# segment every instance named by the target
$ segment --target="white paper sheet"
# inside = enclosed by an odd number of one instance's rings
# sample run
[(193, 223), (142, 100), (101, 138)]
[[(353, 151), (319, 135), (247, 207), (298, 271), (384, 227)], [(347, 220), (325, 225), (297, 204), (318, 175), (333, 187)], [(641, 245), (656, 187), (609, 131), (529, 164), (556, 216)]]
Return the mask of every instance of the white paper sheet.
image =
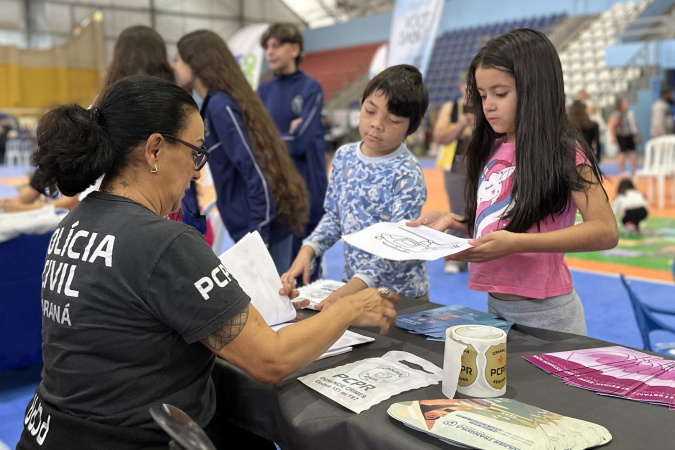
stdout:
[(296, 312), (288, 296), (282, 296), (278, 294), (282, 284), (273, 261), (258, 231), (245, 236), (235, 245), (219, 257), (228, 271), (232, 274), (244, 291), (251, 298), (251, 302), (260, 313), (268, 325), (273, 325), (289, 321), (296, 317)]
[(10, 212), (0, 213), (0, 243), (8, 241), (22, 235), (30, 235), (47, 233), (56, 229), (58, 225), (65, 216), (66, 210), (57, 209), (52, 205), (48, 205), (38, 209), (18, 212)]
[[(349, 352), (353, 349), (353, 346), (374, 341), (374, 338), (366, 336), (347, 330), (346, 330), (344, 334), (324, 353), (316, 360), (318, 360), (337, 355)], [(290, 324), (286, 323), (278, 324), (271, 327), (274, 331), (276, 331)]]
[(311, 309), (315, 309), (314, 307), (330, 295), (334, 291), (345, 285), (345, 282), (323, 279), (319, 279), (305, 286), (297, 288), (299, 295), (294, 301), (301, 301), (306, 299), (310, 301), (310, 304), (304, 308)]
[(372, 225), (358, 232), (342, 236), (343, 240), (351, 245), (385, 259), (400, 261), (411, 260), (433, 260), (457, 253), (470, 248), (469, 239), (463, 239), (441, 232), (437, 231), (425, 226), (413, 227), (406, 226), (404, 220), (397, 223), (380, 223)]

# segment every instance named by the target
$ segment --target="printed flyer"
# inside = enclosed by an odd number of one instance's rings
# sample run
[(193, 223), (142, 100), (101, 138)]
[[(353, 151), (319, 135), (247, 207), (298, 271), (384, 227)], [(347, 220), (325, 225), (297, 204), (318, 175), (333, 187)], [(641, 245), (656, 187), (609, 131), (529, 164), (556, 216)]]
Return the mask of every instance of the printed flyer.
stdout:
[(307, 285), (297, 288), (299, 293), (298, 297), (293, 300), (296, 301), (301, 301), (306, 299), (310, 302), (306, 309), (315, 309), (315, 306), (329, 296), (334, 291), (345, 285), (345, 282), (325, 279), (319, 279)]
[(513, 324), (513, 322), (500, 319), (494, 314), (483, 312), (467, 307), (459, 305), (450, 305), (410, 314), (397, 316), (396, 326), (407, 330), (411, 333), (428, 335), (430, 340), (445, 341), (445, 332), (447, 328), (459, 325), (483, 325), (495, 327), (500, 329), (507, 333)]
[(620, 346), (610, 346), (600, 348), (584, 349), (536, 355), (523, 356), (523, 358), (546, 372), (561, 378), (563, 382), (572, 386), (594, 391), (599, 394), (613, 396), (638, 401), (664, 405), (675, 410), (675, 361)]
[(549, 449), (583, 449), (603, 445), (611, 441), (612, 437), (608, 430), (597, 424), (565, 416), (510, 399), (453, 399), (423, 400), (395, 403), (389, 407), (388, 414), (393, 418), (414, 429), (431, 435), (451, 444), (480, 449), (542, 450)]

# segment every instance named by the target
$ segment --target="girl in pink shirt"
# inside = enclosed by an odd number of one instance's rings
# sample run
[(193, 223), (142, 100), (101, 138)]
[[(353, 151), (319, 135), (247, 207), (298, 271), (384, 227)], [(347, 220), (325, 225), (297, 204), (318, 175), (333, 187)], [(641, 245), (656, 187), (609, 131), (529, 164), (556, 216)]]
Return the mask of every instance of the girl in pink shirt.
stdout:
[[(569, 270), (564, 261), (564, 252), (594, 251), (614, 247), (618, 241), (617, 225), (601, 182), (602, 178), (596, 159), (579, 132), (572, 127), (566, 116), (562, 70), (555, 47), (542, 33), (529, 29), (516, 29), (492, 39), (473, 59), (467, 78), (467, 104), (471, 106), (476, 119), (475, 131), (467, 154), (468, 173), (465, 216), (440, 211), (425, 214), (408, 225), (426, 225), (438, 230), (452, 229), (467, 232), (473, 236), (473, 248), (451, 256), (452, 260), (471, 262), (468, 288), (488, 292), (488, 310), (518, 324), (581, 334), (586, 334), (583, 306), (573, 287)], [(583, 223), (573, 225), (577, 208), (583, 218)]]

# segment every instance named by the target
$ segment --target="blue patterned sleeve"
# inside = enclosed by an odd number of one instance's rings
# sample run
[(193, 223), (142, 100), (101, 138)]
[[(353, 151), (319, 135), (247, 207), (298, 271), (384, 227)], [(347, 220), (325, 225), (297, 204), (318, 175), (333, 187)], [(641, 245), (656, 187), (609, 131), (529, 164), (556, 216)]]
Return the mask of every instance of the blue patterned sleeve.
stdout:
[(303, 245), (307, 245), (313, 248), (316, 256), (319, 256), (332, 247), (342, 236), (342, 230), (338, 207), (339, 203), (340, 190), (339, 185), (339, 174), (341, 173), (343, 149), (339, 149), (336, 153), (332, 161), (332, 174), (329, 181), (326, 193), (324, 204), (325, 213), (312, 233), (308, 238), (303, 241)]
[[(354, 276), (362, 280), (370, 287), (386, 286), (400, 288), (407, 285), (410, 290), (414, 286), (426, 283), (426, 266), (418, 261), (395, 261), (383, 259), (362, 251), (356, 249), (351, 260)], [(426, 187), (422, 172), (418, 167), (411, 170), (409, 166), (395, 175), (393, 185), (391, 217), (390, 222), (396, 222), (403, 220), (412, 220), (419, 217), (427, 196)]]

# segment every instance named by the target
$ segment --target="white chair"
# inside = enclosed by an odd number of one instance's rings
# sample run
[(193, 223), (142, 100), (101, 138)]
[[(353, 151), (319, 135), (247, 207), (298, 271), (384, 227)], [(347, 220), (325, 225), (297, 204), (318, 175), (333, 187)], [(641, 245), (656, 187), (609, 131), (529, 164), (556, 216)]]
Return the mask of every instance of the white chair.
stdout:
[(32, 155), (36, 149), (36, 143), (31, 139), (10, 139), (6, 141), (5, 161), (5, 165), (27, 166), (31, 164)]
[(5, 154), (5, 165), (23, 165), (23, 157), (21, 147), (21, 139), (10, 139), (6, 141)]
[(37, 142), (30, 138), (26, 138), (21, 140), (21, 150), (24, 161), (24, 165), (32, 165), (32, 158), (34, 153), (37, 149)]
[[(645, 149), (643, 167), (636, 172), (636, 178), (644, 177), (648, 179), (648, 200), (651, 205), (654, 201), (654, 179), (657, 183), (658, 195), (658, 204), (659, 208), (665, 208), (665, 180), (667, 176), (675, 175), (675, 135), (668, 135), (651, 139), (645, 143)], [(671, 203), (675, 198), (675, 186), (673, 186), (673, 191), (671, 194)]]

